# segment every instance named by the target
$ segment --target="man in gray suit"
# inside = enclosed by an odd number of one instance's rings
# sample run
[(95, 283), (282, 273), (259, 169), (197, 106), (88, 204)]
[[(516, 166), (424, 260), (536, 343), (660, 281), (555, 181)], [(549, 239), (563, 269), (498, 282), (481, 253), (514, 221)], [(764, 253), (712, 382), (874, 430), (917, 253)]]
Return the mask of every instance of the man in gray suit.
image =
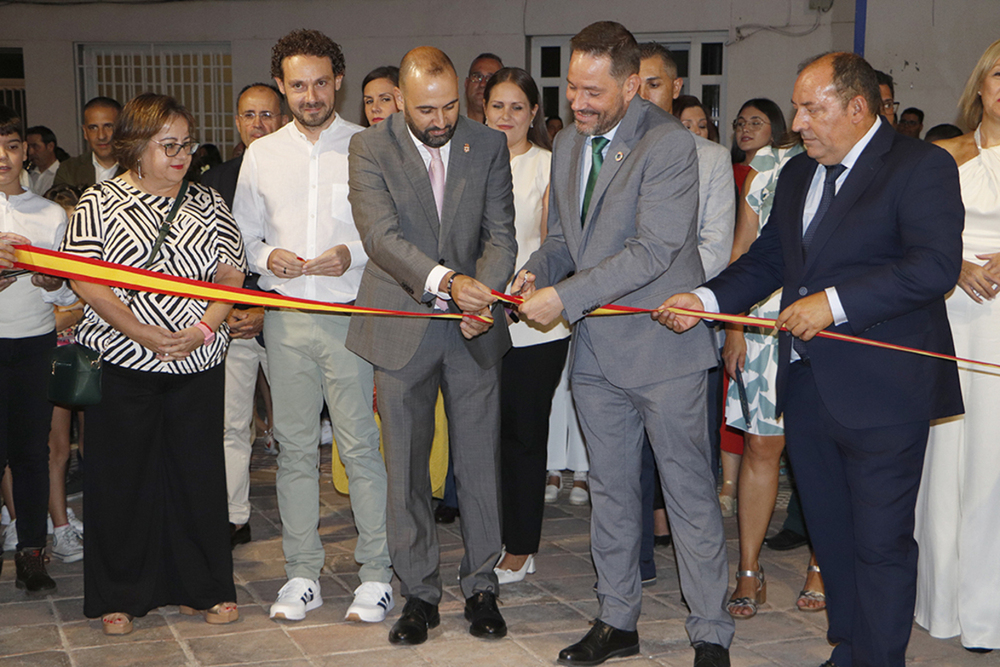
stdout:
[(664, 336), (640, 316), (585, 317), (607, 302), (649, 309), (675, 285), (697, 285), (704, 272), (698, 250), (698, 168), (693, 136), (673, 117), (638, 97), (640, 50), (631, 34), (619, 23), (603, 22), (590, 25), (572, 39), (567, 94), (575, 116), (577, 133), (559, 133), (553, 155), (548, 237), (514, 281), (527, 297), (519, 311), (528, 318), (545, 325), (561, 314), (575, 324), (570, 377), (591, 463), (592, 553), (598, 576), (599, 616), (585, 638), (559, 653), (560, 664), (596, 665), (611, 657), (634, 655), (640, 650), (636, 628), (641, 602), (639, 555), (641, 529), (640, 467), (644, 430), (650, 437), (673, 530), (682, 590), (691, 611), (686, 623), (698, 667), (728, 666), (734, 623), (724, 609), (728, 572), (722, 521), (711, 468), (706, 413), (706, 370), (716, 365), (714, 343), (708, 327), (698, 327), (681, 336)]
[(408, 53), (401, 62), (397, 104), (403, 111), (353, 137), (349, 149), (349, 200), (369, 260), (359, 290), (356, 305), (427, 314), (442, 310), (466, 314), (460, 322), (412, 317), (352, 316), (346, 347), (373, 364), (389, 476), (387, 530), (391, 560), (407, 602), (389, 637), (391, 643), (420, 644), (438, 623), (441, 580), (428, 465), (434, 427), (434, 409), (439, 386), (443, 393), (453, 451), (465, 554), (459, 572), (471, 634), (486, 638), (504, 637), (507, 628), (495, 602), (499, 584), (493, 570), (501, 548), (498, 501), (499, 361), (511, 344), (504, 317), (490, 290), (502, 290), (513, 272), (516, 249), (509, 156), (504, 135), (459, 116), (458, 80), (450, 59), (438, 49), (420, 47)]

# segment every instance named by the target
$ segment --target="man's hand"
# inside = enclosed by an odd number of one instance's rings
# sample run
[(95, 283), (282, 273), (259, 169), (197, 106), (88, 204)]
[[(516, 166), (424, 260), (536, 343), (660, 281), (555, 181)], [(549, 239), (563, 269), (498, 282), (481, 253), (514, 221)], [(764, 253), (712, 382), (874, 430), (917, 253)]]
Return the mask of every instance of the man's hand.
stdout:
[(316, 258), (306, 261), (303, 268), (303, 275), (316, 275), (338, 277), (344, 274), (351, 265), (351, 254), (346, 245), (341, 244), (328, 249)]
[(825, 290), (810, 295), (796, 301), (783, 310), (779, 315), (776, 321), (776, 329), (786, 328), (792, 335), (804, 341), (809, 341), (818, 333), (833, 324), (834, 319)]
[(666, 310), (673, 307), (690, 310), (704, 310), (704, 306), (700, 298), (692, 293), (679, 293), (668, 298), (661, 306), (651, 313), (652, 318), (677, 333), (682, 333), (694, 327), (702, 318), (694, 316), (679, 315)]
[(49, 292), (57, 290), (63, 285), (63, 278), (36, 273), (31, 276), (31, 282), (34, 286), (39, 287)]
[(257, 336), (262, 329), (264, 320), (264, 307), (257, 307), (243, 310), (233, 309), (230, 313), (226, 320), (230, 329), (230, 336), (234, 339), (251, 339)]
[(534, 291), (518, 308), (518, 312), (525, 317), (543, 326), (549, 325), (561, 316), (564, 306), (560, 296), (554, 287), (547, 287)]
[(535, 285), (535, 275), (525, 270), (521, 270), (517, 275), (511, 286), (511, 295), (520, 296), (527, 300), (536, 290)]
[(451, 286), (450, 295), (460, 309), (465, 313), (478, 313), (492, 304), (496, 300), (491, 291), (487, 286), (475, 279), (464, 275), (456, 275), (451, 271), (443, 277), (439, 287), (439, 292), (448, 293), (448, 281), (455, 275)]
[(492, 325), (492, 321), (486, 322), (481, 322), (473, 319), (468, 315), (477, 315), (481, 317), (489, 318), (493, 316), (488, 307), (474, 313), (465, 312), (460, 324), (461, 333), (467, 339), (471, 339), (486, 332)]
[(303, 275), (306, 262), (298, 257), (290, 251), (278, 248), (271, 252), (267, 261), (267, 268), (277, 277), (287, 279), (291, 279)]

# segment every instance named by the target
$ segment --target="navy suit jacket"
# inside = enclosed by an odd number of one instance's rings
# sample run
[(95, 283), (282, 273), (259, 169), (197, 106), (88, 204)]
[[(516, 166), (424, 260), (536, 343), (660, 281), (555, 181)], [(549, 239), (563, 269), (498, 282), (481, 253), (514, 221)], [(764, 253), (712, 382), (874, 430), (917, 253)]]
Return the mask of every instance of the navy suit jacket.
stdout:
[[(831, 331), (952, 355), (954, 348), (943, 296), (955, 287), (961, 267), (964, 214), (956, 162), (942, 148), (902, 136), (883, 122), (852, 168), (825, 217), (818, 224), (807, 259), (802, 255), (802, 218), (807, 192), (818, 163), (804, 153), (790, 160), (780, 175), (770, 217), (760, 236), (747, 253), (706, 286), (716, 294), (721, 312), (740, 313), (780, 287), (782, 309), (804, 296), (835, 286), (848, 320)], [(921, 356), (817, 337), (805, 344), (819, 393), (830, 414), (847, 428), (873, 428), (946, 417), (964, 412), (955, 363)], [(779, 338), (778, 411), (783, 409), (792, 337), (783, 331)]]

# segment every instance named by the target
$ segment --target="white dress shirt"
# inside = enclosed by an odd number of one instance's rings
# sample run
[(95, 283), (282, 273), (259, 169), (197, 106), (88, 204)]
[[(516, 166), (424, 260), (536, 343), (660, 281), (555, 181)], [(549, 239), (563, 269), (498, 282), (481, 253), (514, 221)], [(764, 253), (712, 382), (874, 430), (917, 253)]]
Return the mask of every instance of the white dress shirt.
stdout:
[(40, 196), (44, 196), (47, 191), (52, 187), (56, 173), (60, 165), (60, 160), (55, 160), (46, 170), (40, 171), (36, 168), (32, 168), (29, 173), (31, 191)]
[[(364, 128), (346, 121), (339, 114), (314, 144), (292, 122), (273, 133), (254, 141), (245, 152), (234, 199), (233, 212), (243, 234), (250, 268), (260, 274), (259, 286), (266, 290), (275, 290), (287, 296), (337, 303), (346, 303), (355, 300), (367, 260), (348, 200), (348, 148), (351, 137)], [(351, 265), (340, 277), (307, 275), (286, 279), (271, 272), (267, 265), (270, 253), (279, 248), (287, 250), (306, 260), (314, 259), (336, 245), (345, 245), (350, 252)]]
[[(57, 290), (49, 292), (31, 284), (31, 274), (22, 274), (7, 288), (0, 292), (0, 338), (24, 338), (51, 333), (55, 327), (53, 304), (67, 306), (76, 302), (76, 296), (65, 283)], [(67, 224), (66, 213), (62, 207), (29, 191), (10, 197), (0, 192), (0, 233), (11, 232), (28, 238), (34, 246), (49, 249), (57, 248), (63, 239)]]
[(117, 162), (107, 168), (103, 167), (98, 160), (96, 154), (92, 153), (92, 162), (95, 169), (95, 184), (115, 177), (119, 166)]
[[(593, 160), (593, 156), (592, 143), (595, 136), (588, 136), (586, 140), (582, 153), (583, 160), (581, 166), (579, 196), (579, 210), (582, 212), (584, 198)], [(612, 143), (620, 122), (609, 131), (601, 135), (595, 135), (605, 137), (608, 141), (602, 151), (602, 157), (606, 159), (608, 151)]]
[[(822, 198), (822, 191), (827, 169), (818, 164), (807, 192), (803, 213), (802, 234), (811, 225)], [(835, 195), (839, 191), (859, 157), (881, 126), (881, 116), (876, 116), (876, 121), (866, 134), (855, 144), (840, 163), (845, 168), (835, 183)], [(849, 322), (834, 285), (825, 289), (835, 325), (840, 325)], [(704, 287), (699, 287), (692, 291), (701, 299), (706, 312), (719, 313), (719, 308), (717, 300), (712, 291)], [(794, 361), (800, 358), (793, 348), (791, 359)]]

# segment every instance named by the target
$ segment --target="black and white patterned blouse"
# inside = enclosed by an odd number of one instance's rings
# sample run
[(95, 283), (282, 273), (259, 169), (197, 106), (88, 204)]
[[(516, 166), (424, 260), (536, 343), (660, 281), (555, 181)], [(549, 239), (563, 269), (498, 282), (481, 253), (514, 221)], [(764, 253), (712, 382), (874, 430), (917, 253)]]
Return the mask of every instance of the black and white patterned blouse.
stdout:
[[(96, 184), (84, 193), (72, 216), (62, 248), (66, 252), (142, 269), (149, 257), (160, 227), (173, 204), (174, 199), (145, 193), (118, 178)], [(243, 242), (239, 229), (221, 197), (212, 189), (192, 183), (150, 270), (180, 277), (210, 282), (215, 279), (217, 262), (223, 262), (245, 272), (246, 264)], [(77, 331), (77, 342), (102, 353), (105, 361), (128, 369), (176, 374), (188, 374), (207, 370), (223, 361), (229, 341), (228, 327), (223, 324), (212, 344), (200, 347), (184, 359), (167, 362), (158, 361), (154, 353), (113, 328), (88, 306)], [(131, 301), (130, 309), (140, 322), (176, 331), (195, 325), (200, 321), (209, 305), (209, 301), (139, 291)], [(127, 289), (111, 288), (124, 303), (129, 302)]]

